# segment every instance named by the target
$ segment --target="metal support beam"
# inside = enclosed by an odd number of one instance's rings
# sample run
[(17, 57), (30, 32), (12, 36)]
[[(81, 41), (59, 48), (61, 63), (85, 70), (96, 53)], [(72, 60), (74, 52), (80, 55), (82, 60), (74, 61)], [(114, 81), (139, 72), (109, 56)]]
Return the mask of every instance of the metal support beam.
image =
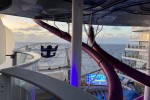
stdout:
[[(148, 49), (148, 56), (147, 65), (147, 69), (150, 69), (150, 25), (149, 27), (149, 36)], [(150, 87), (146, 86), (145, 85), (144, 96), (144, 100), (150, 100)], [(146, 74), (150, 76), (150, 70), (146, 70)]]
[(83, 17), (82, 19), (83, 15), (83, 0), (72, 0), (72, 36), (71, 43), (72, 41), (71, 49), (72, 53), (71, 57), (72, 55), (71, 60), (72, 60), (71, 63), (72, 64), (71, 67), (71, 79), (70, 81), (71, 85), (75, 86), (76, 87), (80, 87), (81, 83), (81, 58), (82, 42), (82, 27)]

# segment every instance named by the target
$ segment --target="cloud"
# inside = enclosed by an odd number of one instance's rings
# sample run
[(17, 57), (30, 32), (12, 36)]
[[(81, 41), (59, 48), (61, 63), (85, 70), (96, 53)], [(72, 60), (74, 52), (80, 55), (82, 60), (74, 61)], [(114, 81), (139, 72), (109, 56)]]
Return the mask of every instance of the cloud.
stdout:
[(20, 25), (20, 27), (26, 27), (24, 28), (31, 27), (39, 27), (39, 25), (38, 25), (31, 20), (29, 21), (31, 22), (24, 22), (26, 21), (18, 22), (18, 25)]
[(29, 27), (27, 28), (21, 28), (15, 29), (18, 31), (41, 31), (42, 29), (38, 27)]
[[(16, 39), (16, 41), (28, 42), (32, 41), (37, 42), (41, 41), (54, 42), (60, 42), (60, 44), (63, 40), (63, 42), (65, 41), (52, 34), (48, 31), (45, 29), (34, 23), (32, 19), (19, 17), (9, 16), (7, 14), (6, 18), (5, 16), (2, 15), (2, 17), (4, 17), (3, 22), (5, 25), (11, 29), (12, 29), (12, 33), (13, 32)], [(131, 28), (129, 27), (124, 27), (118, 26), (120, 27), (110, 26), (104, 26), (102, 31), (96, 36), (96, 39), (101, 38), (103, 38), (102, 42), (103, 40), (106, 43), (125, 43), (123, 42), (127, 40), (127, 38), (131, 32)], [(66, 23), (56, 22), (57, 27), (64, 31), (68, 32), (68, 25)], [(87, 37), (85, 33), (84, 29), (82, 30), (83, 36), (83, 41), (87, 42)], [(50, 21), (46, 22), (55, 27), (56, 27), (52, 21)], [(70, 24), (70, 33), (72, 36), (72, 24)], [(96, 32), (97, 27), (98, 26), (94, 25), (94, 31)], [(98, 29), (100, 30), (102, 26), (100, 25)], [(101, 39), (97, 40), (100, 41)], [(86, 26), (87, 28), (87, 25)]]
[(44, 32), (41, 34), (36, 33), (38, 34), (31, 34), (33, 33), (27, 34), (26, 34), (22, 32), (14, 32), (14, 35), (16, 42), (49, 42), (62, 43), (66, 43), (68, 42), (52, 34), (48, 34)]
[(17, 31), (19, 32), (13, 32), (14, 35), (24, 34), (25, 33), (21, 32)]
[(121, 27), (117, 26), (113, 26), (112, 29), (114, 30), (118, 30), (118, 31), (122, 29)]

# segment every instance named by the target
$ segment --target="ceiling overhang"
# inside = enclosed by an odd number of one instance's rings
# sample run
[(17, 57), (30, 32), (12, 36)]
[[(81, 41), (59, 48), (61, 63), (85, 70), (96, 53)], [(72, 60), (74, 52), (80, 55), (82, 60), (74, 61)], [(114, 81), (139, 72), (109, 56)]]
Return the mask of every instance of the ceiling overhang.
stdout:
[[(84, 4), (83, 17), (84, 23), (89, 23), (89, 18), (92, 17), (92, 24), (98, 25), (99, 24), (103, 25), (118, 26), (149, 26), (150, 24), (150, 0), (84, 0)], [(52, 0), (54, 1), (48, 0), (12, 0), (12, 5), (16, 5), (16, 8), (11, 8), (12, 6), (9, 8), (2, 11), (0, 11), (0, 13), (17, 16), (19, 16), (31, 18), (37, 18), (46, 20), (66, 22), (71, 22), (72, 10), (72, 0)], [(21, 1), (19, 2), (20, 6), (16, 1)], [(21, 8), (23, 9), (19, 9), (19, 7)]]

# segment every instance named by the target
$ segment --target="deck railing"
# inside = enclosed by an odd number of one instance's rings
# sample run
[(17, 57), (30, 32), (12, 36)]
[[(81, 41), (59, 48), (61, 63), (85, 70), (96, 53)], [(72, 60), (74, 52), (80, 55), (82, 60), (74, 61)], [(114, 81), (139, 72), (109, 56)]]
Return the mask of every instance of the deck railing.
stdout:
[(148, 57), (147, 59), (147, 56), (137, 55), (139, 54), (132, 54), (124, 53), (123, 52), (122, 57), (125, 57), (137, 59), (145, 61), (147, 61)]
[[(27, 100), (35, 97), (35, 93), (32, 92), (38, 88), (36, 87), (30, 83), (25, 81), (22, 79), (17, 78), (13, 76), (8, 75), (6, 79), (6, 80), (10, 80), (8, 81), (2, 80), (5, 79), (5, 73), (4, 75), (3, 70), (10, 70), (14, 68), (16, 68), (17, 71), (17, 67), (19, 69), (25, 70), (23, 69), (29, 70), (33, 72), (36, 72), (37, 66), (37, 62), (39, 61), (40, 57), (41, 56), (35, 53), (27, 52), (21, 52), (14, 50), (13, 61), (13, 66), (7, 69), (4, 69), (0, 70), (1, 72), (2, 70), (2, 75), (0, 77), (0, 83), (6, 82), (7, 84), (1, 84), (5, 87), (8, 87), (8, 83), (9, 85), (11, 82), (11, 89), (15, 92), (11, 92), (11, 90), (4, 89), (4, 91), (2, 88), (2, 92), (3, 90), (4, 92), (2, 95), (0, 92), (0, 98), (2, 98), (4, 100), (14, 100), (12, 99), (21, 100)], [(11, 94), (10, 96), (6, 96), (6, 94)], [(32, 96), (28, 95), (30, 94), (34, 96)], [(18, 74), (20, 73), (16, 73), (14, 74)], [(6, 92), (7, 91), (9, 92)]]
[(131, 49), (139, 49), (148, 50), (148, 46), (138, 45), (131, 44), (127, 44), (126, 47), (126, 48)]
[(135, 32), (145, 32), (149, 31), (149, 27), (132, 27), (132, 31)]
[[(13, 61), (18, 65), (16, 65), (11, 68), (0, 70), (0, 73), (2, 73), (0, 76), (0, 98), (3, 100), (36, 100), (37, 98), (40, 100), (52, 99), (61, 100), (84, 100), (82, 99), (89, 100), (97, 100), (96, 98), (83, 91), (61, 81), (46, 75), (39, 73), (36, 72), (37, 62), (39, 61), (40, 57), (38, 54), (26, 52), (16, 52), (18, 53), (14, 53), (19, 57), (14, 57), (17, 58), (17, 61)], [(60, 88), (62, 89), (57, 89)]]
[(133, 34), (130, 36), (130, 40), (133, 41), (148, 41), (149, 39), (149, 34)]

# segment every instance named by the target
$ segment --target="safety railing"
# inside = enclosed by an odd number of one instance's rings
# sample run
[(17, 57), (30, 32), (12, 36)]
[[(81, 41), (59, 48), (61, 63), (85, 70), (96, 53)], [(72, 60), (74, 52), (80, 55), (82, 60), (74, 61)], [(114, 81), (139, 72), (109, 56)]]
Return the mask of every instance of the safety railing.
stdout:
[(146, 62), (147, 62), (147, 58), (148, 60), (147, 56), (144, 56), (136, 54), (131, 54), (123, 53), (122, 56), (124, 58), (131, 58), (133, 60), (140, 60)]
[(82, 99), (89, 100), (97, 100), (96, 98), (89, 94), (81, 90), (69, 85), (64, 82), (43, 74), (37, 73), (36, 70), (37, 63), (40, 58), (40, 56), (34, 53), (23, 52), (17, 52), (18, 57), (17, 61), (13, 61), (18, 65), (16, 65), (11, 68), (0, 70), (0, 73), (2, 73), (0, 76), (0, 90), (1, 90), (0, 94), (0, 98), (3, 100), (44, 100), (48, 99), (65, 100), (84, 100)]
[[(50, 45), (54, 48), (54, 47), (58, 45), (58, 48), (56, 52), (55, 56), (49, 58), (41, 57), (41, 58), (38, 63), (38, 72), (45, 73), (51, 73), (60, 71), (69, 70), (70, 68), (70, 60), (71, 50), (68, 48), (70, 48), (69, 44), (65, 44), (53, 43), (47, 42), (45, 43), (46, 42), (42, 43), (29, 44), (25, 46), (17, 48), (16, 51), (24, 52), (28, 52), (28, 51), (37, 53), (41, 55), (41, 53), (45, 53), (46, 55), (46, 52), (42, 52), (41, 50), (41, 46), (44, 46), (45, 48)], [(82, 60), (81, 75), (85, 75), (84, 74), (92, 72), (99, 69), (99, 66), (98, 65), (86, 52), (82, 51), (82, 58), (83, 58)], [(59, 75), (62, 76), (64, 77), (56, 77), (54, 78), (58, 78), (64, 80), (65, 80), (69, 81), (68, 74), (68, 73), (69, 72), (65, 71), (64, 75)], [(51, 52), (52, 55), (55, 52)], [(57, 62), (58, 60), (59, 62), (59, 63)], [(58, 76), (58, 75), (54, 75), (57, 76)]]
[(126, 49), (139, 49), (144, 50), (148, 50), (148, 46), (140, 45), (127, 44), (126, 47)]
[(149, 34), (133, 34), (130, 36), (130, 40), (133, 41), (149, 41)]
[(148, 32), (149, 31), (149, 27), (132, 27), (132, 31), (135, 32)]
[[(34, 92), (38, 88), (33, 85), (25, 81), (18, 78), (17, 78), (10, 76), (9, 77), (9, 78), (7, 76), (8, 80), (10, 77), (10, 80), (11, 84), (9, 82), (7, 83), (11, 85), (11, 90), (10, 88), (8, 91), (10, 92), (11, 96), (9, 96), (3, 95), (5, 94), (9, 94), (5, 92), (8, 89), (1, 89), (4, 91), (4, 93), (0, 95), (1, 97), (2, 95), (3, 100), (7, 100), (8, 98), (9, 97), (10, 99), (11, 100), (31, 100), (31, 98), (35, 98), (36, 97)], [(39, 62), (40, 57), (41, 56), (35, 53), (28, 52), (24, 52), (14, 51), (13, 60), (13, 65), (15, 65), (10, 68), (14, 68), (27, 69), (32, 71), (36, 71), (37, 65), (38, 60)], [(2, 74), (1, 77), (1, 83), (3, 83), (5, 78), (6, 78), (4, 74)], [(3, 84), (4, 86), (5, 88), (5, 84)], [(13, 91), (15, 90), (15, 92), (11, 92)], [(7, 88), (7, 85), (6, 86)]]

